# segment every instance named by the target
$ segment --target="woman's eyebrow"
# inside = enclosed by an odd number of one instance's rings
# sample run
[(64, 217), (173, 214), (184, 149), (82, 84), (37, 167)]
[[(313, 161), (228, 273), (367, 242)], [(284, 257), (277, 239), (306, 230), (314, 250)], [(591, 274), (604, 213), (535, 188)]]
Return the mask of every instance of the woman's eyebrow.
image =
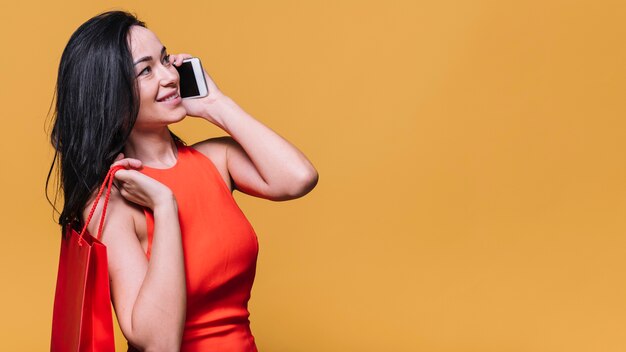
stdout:
[[(136, 61), (133, 65), (136, 65), (142, 62), (149, 61), (153, 60), (152, 56), (145, 56)], [(166, 49), (166, 48), (164, 45), (161, 50), (161, 56), (165, 53)]]

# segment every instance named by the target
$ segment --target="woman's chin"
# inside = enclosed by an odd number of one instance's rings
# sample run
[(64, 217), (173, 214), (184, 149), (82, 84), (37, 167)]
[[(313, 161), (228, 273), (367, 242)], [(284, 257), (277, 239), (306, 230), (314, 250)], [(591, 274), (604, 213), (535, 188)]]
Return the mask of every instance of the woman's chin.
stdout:
[(183, 105), (181, 103), (180, 105), (171, 110), (164, 112), (164, 115), (171, 117), (168, 120), (172, 123), (180, 122), (181, 121), (187, 116), (187, 112)]
[(187, 112), (185, 108), (184, 108), (181, 103), (180, 108), (181, 112), (179, 114), (179, 118), (177, 122), (181, 121), (187, 116)]

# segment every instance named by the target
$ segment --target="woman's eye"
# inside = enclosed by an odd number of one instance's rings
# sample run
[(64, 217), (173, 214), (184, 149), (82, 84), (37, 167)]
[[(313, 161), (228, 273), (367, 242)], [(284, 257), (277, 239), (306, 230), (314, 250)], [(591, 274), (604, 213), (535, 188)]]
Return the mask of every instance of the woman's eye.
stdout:
[(149, 66), (147, 67), (140, 72), (139, 75), (143, 75), (145, 71), (147, 73), (151, 72), (151, 68)]
[(164, 59), (165, 63), (168, 63), (169, 65), (170, 61), (170, 56), (169, 54), (165, 56)]

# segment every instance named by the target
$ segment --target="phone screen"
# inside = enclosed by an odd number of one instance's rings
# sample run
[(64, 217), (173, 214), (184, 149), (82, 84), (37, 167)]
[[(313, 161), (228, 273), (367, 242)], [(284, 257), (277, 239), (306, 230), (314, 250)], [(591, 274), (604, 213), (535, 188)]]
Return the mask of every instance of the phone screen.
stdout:
[(180, 66), (175, 68), (178, 70), (180, 78), (180, 96), (183, 98), (193, 96), (197, 96), (200, 94), (198, 90), (198, 84), (196, 80), (191, 62), (185, 62)]

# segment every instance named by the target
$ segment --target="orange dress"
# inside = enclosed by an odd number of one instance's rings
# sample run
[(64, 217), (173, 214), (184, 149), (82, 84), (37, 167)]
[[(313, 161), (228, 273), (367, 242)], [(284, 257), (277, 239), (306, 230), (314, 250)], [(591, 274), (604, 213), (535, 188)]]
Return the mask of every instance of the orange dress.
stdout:
[[(250, 329), (248, 303), (255, 274), (258, 249), (257, 237), (252, 227), (236, 203), (220, 174), (209, 158), (192, 148), (177, 143), (178, 149), (177, 163), (169, 169), (142, 168), (141, 172), (168, 186), (173, 192), (177, 200), (186, 274), (187, 304), (185, 328), (180, 352), (243, 352), (258, 351)], [(145, 210), (148, 232), (148, 246), (147, 255), (150, 259), (154, 225), (154, 219), (151, 211)]]

